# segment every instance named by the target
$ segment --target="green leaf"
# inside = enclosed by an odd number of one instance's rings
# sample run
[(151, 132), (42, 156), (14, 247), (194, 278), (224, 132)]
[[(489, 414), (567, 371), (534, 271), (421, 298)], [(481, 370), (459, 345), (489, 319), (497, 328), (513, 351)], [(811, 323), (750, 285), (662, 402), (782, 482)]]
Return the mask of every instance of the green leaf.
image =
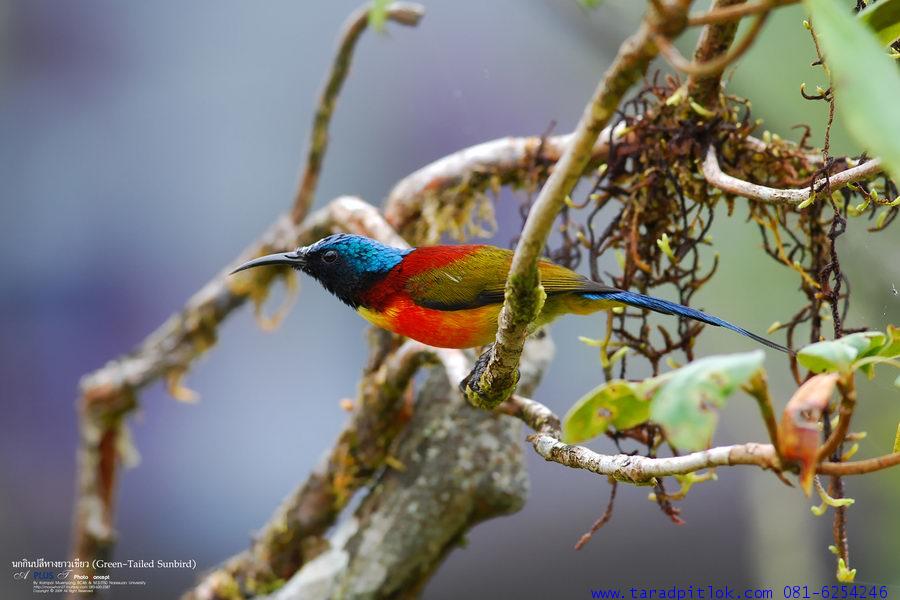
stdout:
[(882, 45), (887, 46), (900, 37), (900, 0), (881, 0), (870, 5), (858, 14), (859, 19), (875, 32)]
[(579, 4), (583, 7), (587, 9), (595, 9), (601, 4), (602, 0), (578, 0)]
[(804, 0), (813, 18), (813, 25), (824, 49), (826, 62), (832, 74), (837, 100), (837, 109), (846, 128), (863, 147), (883, 160), (886, 169), (895, 180), (900, 180), (900, 112), (894, 109), (900, 96), (900, 77), (897, 66), (888, 56), (876, 37), (862, 22), (851, 15), (846, 7), (836, 0)]
[(712, 409), (722, 407), (727, 397), (747, 381), (761, 368), (764, 356), (761, 349), (746, 353), (709, 357), (697, 360), (670, 374), (656, 392), (651, 403), (651, 419), (663, 427), (670, 442), (680, 450), (696, 450), (708, 447), (719, 417)]
[(886, 332), (886, 342), (878, 351), (877, 355), (889, 358), (893, 358), (900, 357), (900, 329), (891, 324), (888, 324)]
[(391, 0), (373, 0), (368, 17), (368, 21), (369, 27), (378, 32), (383, 32), (387, 16), (387, 8)]
[(887, 337), (883, 332), (877, 331), (864, 331), (850, 334), (840, 338), (840, 342), (853, 347), (857, 350), (857, 359), (874, 354), (877, 354), (879, 349), (886, 344)]
[(850, 569), (848, 565), (845, 562), (843, 558), (838, 558), (837, 563), (836, 580), (841, 583), (853, 583), (855, 580), (855, 576), (857, 572), (857, 569)]
[(869, 331), (854, 333), (835, 340), (818, 342), (801, 349), (797, 356), (801, 365), (816, 373), (827, 372), (848, 372), (853, 369), (860, 368), (871, 378), (874, 373), (874, 366), (880, 362), (885, 362), (900, 355), (900, 329), (888, 324), (887, 332)]
[[(898, 425), (892, 452), (895, 453), (900, 452), (900, 422)], [(900, 377), (897, 379), (900, 380)]]
[(611, 426), (619, 430), (628, 429), (648, 420), (650, 403), (648, 399), (653, 380), (637, 383), (621, 380), (612, 380), (593, 389), (577, 401), (564, 417), (562, 426), (563, 430), (563, 442), (568, 443), (578, 443), (595, 437), (602, 434)]
[(850, 344), (843, 343), (843, 339), (818, 342), (807, 346), (800, 350), (797, 355), (798, 362), (806, 368), (815, 373), (830, 372), (850, 372), (853, 361), (857, 358), (859, 352), (856, 347)]
[(855, 348), (858, 353), (854, 363), (853, 368), (859, 369), (871, 380), (874, 376), (875, 363), (864, 364), (860, 367), (857, 363), (863, 358), (869, 356), (877, 355), (879, 350), (886, 344), (887, 337), (884, 333), (876, 331), (866, 331), (852, 334), (840, 338), (840, 342), (846, 344)]

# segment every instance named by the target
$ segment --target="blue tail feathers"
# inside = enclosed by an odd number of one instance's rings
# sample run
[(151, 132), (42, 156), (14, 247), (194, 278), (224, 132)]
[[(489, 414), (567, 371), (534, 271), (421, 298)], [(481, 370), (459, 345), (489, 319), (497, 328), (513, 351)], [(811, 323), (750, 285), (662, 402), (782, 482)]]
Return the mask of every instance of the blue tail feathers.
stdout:
[(584, 298), (600, 300), (611, 300), (632, 306), (651, 310), (662, 314), (675, 315), (726, 328), (756, 341), (771, 348), (784, 352), (789, 352), (787, 348), (726, 321), (695, 309), (672, 302), (648, 296), (638, 293), (620, 290), (605, 292), (591, 292), (582, 294)]

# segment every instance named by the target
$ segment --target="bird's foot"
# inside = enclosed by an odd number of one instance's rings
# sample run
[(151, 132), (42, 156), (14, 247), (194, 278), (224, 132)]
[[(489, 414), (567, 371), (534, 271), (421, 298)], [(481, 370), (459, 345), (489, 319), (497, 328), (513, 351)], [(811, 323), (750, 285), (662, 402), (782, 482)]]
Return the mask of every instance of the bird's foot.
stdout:
[[(472, 370), (459, 384), (459, 390), (473, 406), (480, 408), (493, 409), (507, 398), (515, 391), (519, 378), (519, 373), (518, 369), (514, 371), (512, 380), (507, 382), (500, 382), (493, 380), (485, 382), (485, 378), (493, 353), (493, 345), (478, 357)], [(485, 389), (486, 383), (489, 389)]]

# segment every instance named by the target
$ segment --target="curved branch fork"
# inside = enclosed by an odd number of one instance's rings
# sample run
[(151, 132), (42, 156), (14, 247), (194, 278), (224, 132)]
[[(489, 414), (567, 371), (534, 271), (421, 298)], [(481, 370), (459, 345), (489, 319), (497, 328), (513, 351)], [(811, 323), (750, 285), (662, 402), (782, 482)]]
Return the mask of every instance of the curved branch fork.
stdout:
[(750, 200), (773, 204), (783, 204), (796, 206), (814, 197), (825, 189), (835, 190), (860, 180), (867, 179), (883, 170), (882, 160), (875, 158), (856, 166), (815, 181), (811, 186), (797, 189), (777, 189), (745, 181), (724, 173), (720, 166), (716, 149), (710, 145), (702, 167), (703, 175), (709, 184), (727, 193), (744, 197)]

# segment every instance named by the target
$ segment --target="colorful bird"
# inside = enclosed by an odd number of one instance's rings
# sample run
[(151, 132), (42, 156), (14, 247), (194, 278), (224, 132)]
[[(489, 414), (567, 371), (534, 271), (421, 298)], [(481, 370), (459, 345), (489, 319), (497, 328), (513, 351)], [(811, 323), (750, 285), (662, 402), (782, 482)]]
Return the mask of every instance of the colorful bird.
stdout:
[[(330, 292), (375, 325), (434, 347), (463, 348), (482, 346), (493, 342), (498, 326), (498, 317), (504, 298), (505, 286), (513, 255), (513, 251), (487, 245), (446, 245), (404, 249), (397, 249), (360, 235), (336, 234), (293, 252), (267, 255), (245, 263), (233, 272), (265, 265), (288, 265), (315, 278)], [(784, 347), (735, 325), (695, 309), (657, 298), (606, 286), (586, 278), (567, 268), (542, 259), (537, 266), (547, 299), (532, 329), (536, 329), (564, 314), (587, 314), (625, 305), (678, 316), (729, 329), (774, 349), (788, 351)]]

